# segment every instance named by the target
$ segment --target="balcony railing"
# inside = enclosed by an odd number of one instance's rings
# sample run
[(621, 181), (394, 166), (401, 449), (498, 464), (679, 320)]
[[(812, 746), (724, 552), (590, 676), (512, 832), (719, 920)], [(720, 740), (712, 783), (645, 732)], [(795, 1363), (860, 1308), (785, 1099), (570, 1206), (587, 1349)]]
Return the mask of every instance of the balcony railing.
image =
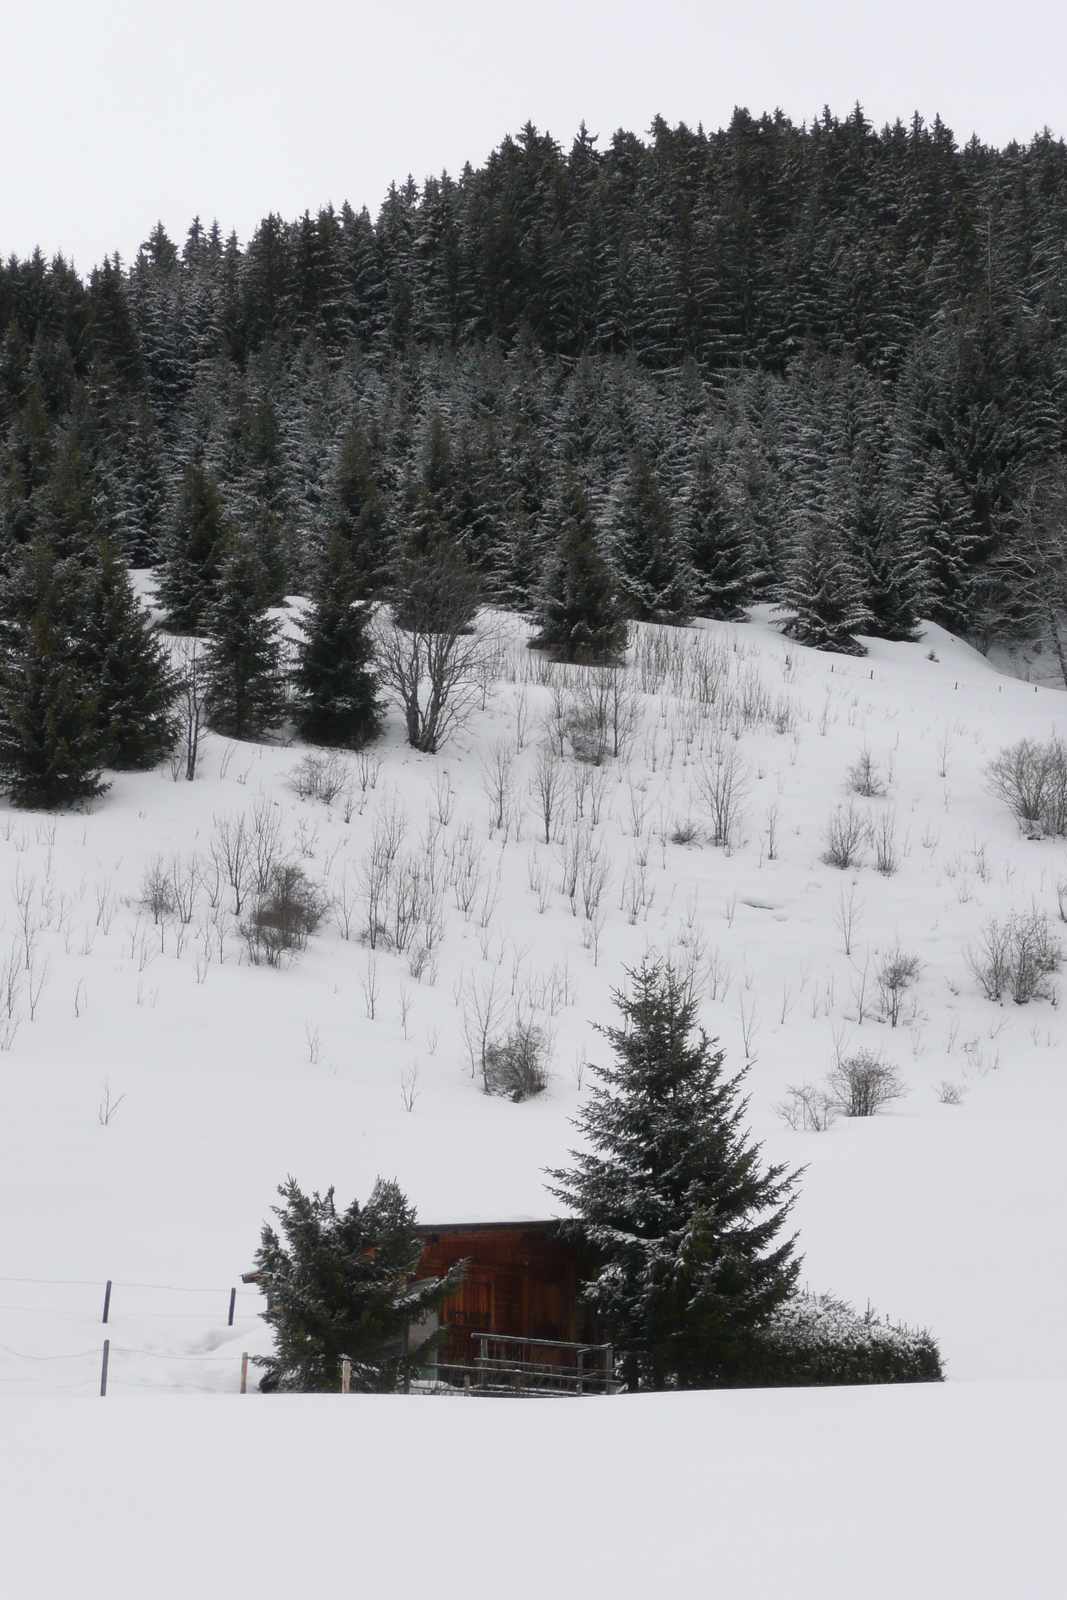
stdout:
[(576, 1396), (617, 1393), (622, 1387), (615, 1375), (613, 1345), (542, 1340), (475, 1332), (469, 1336), (479, 1349), (470, 1362), (439, 1361), (427, 1369), (416, 1386), (423, 1391), (505, 1396), (527, 1395), (546, 1396)]

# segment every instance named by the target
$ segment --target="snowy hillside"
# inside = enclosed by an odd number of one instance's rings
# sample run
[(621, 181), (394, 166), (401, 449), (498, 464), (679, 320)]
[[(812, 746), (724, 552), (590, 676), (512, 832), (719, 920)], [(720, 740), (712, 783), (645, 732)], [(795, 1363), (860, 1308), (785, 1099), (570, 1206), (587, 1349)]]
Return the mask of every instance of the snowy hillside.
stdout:
[[(0, 1571), (10, 1594), (280, 1594), (299, 1589), (313, 1532), (317, 1593), (346, 1594), (349, 1570), (324, 1539), (333, 1501), (297, 1508), (268, 1533), (261, 1517), (286, 1496), (281, 1461), (301, 1452), (366, 1512), (366, 1570), (391, 1569), (391, 1524), (365, 1464), (411, 1479), (436, 1528), (485, 1534), (464, 1488), (494, 1454), (517, 1498), (490, 1497), (498, 1538), (519, 1533), (514, 1510), (554, 1475), (563, 1431), (576, 1460), (597, 1462), (598, 1520), (611, 1534), (611, 1594), (647, 1593), (652, 1571), (671, 1571), (671, 1593), (704, 1594), (706, 1549), (765, 1503), (776, 1532), (756, 1567), (736, 1559), (722, 1593), (823, 1593), (1004, 1594), (1007, 1570), (1020, 1572), (1019, 1593), (1055, 1594), (1062, 1560), (1040, 1511), (1062, 1408), (1063, 1247), (1067, 1111), (1061, 1014), (1049, 997), (1001, 1005), (985, 997), (966, 959), (992, 918), (1046, 912), (1057, 938), (1067, 869), (1062, 842), (1029, 840), (989, 790), (985, 767), (1005, 744), (1063, 729), (1063, 697), (996, 674), (982, 658), (932, 627), (918, 646), (875, 643), (862, 661), (789, 647), (764, 618), (745, 626), (641, 631), (607, 723), (610, 752), (599, 766), (575, 758), (596, 731), (596, 676), (545, 664), (508, 619), (483, 706), (437, 758), (411, 753), (396, 715), (374, 751), (309, 771), (306, 749), (206, 743), (198, 777), (120, 776), (90, 814), (0, 816), (3, 918), (0, 930), (0, 1378), (10, 1436)], [(947, 1362), (948, 1389), (703, 1395), (548, 1409), (531, 1402), (362, 1401), (338, 1421), (327, 1400), (295, 1399), (216, 1420), (192, 1399), (166, 1410), (144, 1391), (236, 1393), (241, 1352), (266, 1349), (256, 1290), (239, 1286), (281, 1179), (364, 1198), (377, 1175), (396, 1176), (428, 1222), (552, 1215), (542, 1171), (563, 1160), (623, 967), (668, 952), (702, 984), (704, 1026), (749, 1073), (750, 1123), (768, 1158), (806, 1166), (797, 1218), (807, 1284), (936, 1332)], [(258, 857), (295, 861), (329, 907), (319, 930), (288, 967), (252, 962), (240, 933)], [(864, 1048), (883, 1053), (907, 1091), (874, 1116), (807, 1131), (791, 1089), (820, 1091), (836, 1060)], [(552, 1041), (548, 1092), (520, 1103), (483, 1092), (477, 1035), (500, 1036), (520, 1020)], [(594, 1593), (593, 1550), (573, 1519), (574, 1473), (556, 1483), (551, 1551)], [(28, 1398), (98, 1394), (103, 1283), (111, 1278), (109, 1402), (66, 1421)], [(645, 1460), (678, 1462), (686, 1480), (721, 1507), (714, 1528), (692, 1516)], [(859, 834), (859, 858), (845, 871), (824, 861), (832, 819)], [(486, 1552), (444, 1593), (494, 1593)], [(56, 1484), (70, 1536), (52, 1548), (41, 1521)], [(907, 1530), (872, 1575), (869, 1553), (894, 1518)], [(177, 1495), (194, 1540), (179, 1549), (163, 1508)], [(1013, 1552), (1025, 1519), (1040, 1532), (1019, 1569)], [(373, 882), (382, 883), (374, 948), (366, 941)], [(216, 1517), (236, 1487), (241, 1531)], [(449, 1451), (461, 1468), (444, 1493), (437, 1465)], [(889, 958), (902, 958), (906, 980), (886, 990)], [(425, 1560), (396, 1591), (423, 1592)], [(1047, 1380), (1031, 1391), (973, 1380)], [(165, 1578), (155, 1572), (156, 1547), (172, 1550)], [(723, 1452), (742, 1465), (718, 1483)], [(227, 871), (243, 838), (249, 866)]]
[[(738, 1068), (749, 1058), (750, 1121), (768, 1156), (807, 1167), (796, 1215), (808, 1284), (937, 1332), (952, 1378), (1057, 1375), (1067, 1275), (1058, 1238), (1067, 1185), (1061, 1154), (1067, 1112), (1061, 1015), (1048, 1000), (999, 1005), (984, 997), (965, 959), (989, 918), (1038, 907), (1060, 924), (1056, 883), (1067, 877), (1063, 842), (1026, 840), (983, 776), (1003, 745), (1062, 726), (1063, 697), (995, 674), (980, 656), (931, 627), (919, 646), (873, 642), (866, 660), (821, 655), (787, 644), (769, 624), (639, 632), (602, 765), (576, 760), (564, 727), (592, 692), (590, 675), (544, 663), (509, 621), (484, 708), (437, 758), (410, 752), (394, 712), (386, 738), (366, 756), (344, 758), (344, 787), (329, 804), (298, 796), (293, 779), (306, 750), (207, 742), (197, 782), (173, 781), (170, 770), (118, 778), (89, 815), (3, 814), (0, 1008), (4, 1243), (0, 1372), (6, 1393), (91, 1392), (97, 1382), (102, 1284), (113, 1279), (111, 1385), (233, 1390), (240, 1351), (262, 1347), (255, 1291), (239, 1289), (235, 1326), (226, 1326), (229, 1290), (249, 1264), (277, 1183), (291, 1172), (305, 1188), (335, 1184), (341, 1201), (366, 1194), (378, 1174), (396, 1177), (428, 1222), (552, 1215), (541, 1174), (566, 1155), (572, 1117), (602, 1047), (591, 1025), (615, 1019), (609, 993), (647, 950), (694, 963), (704, 990), (703, 1023)], [(219, 840), (244, 817), (255, 847), (293, 856), (332, 907), (306, 951), (285, 968), (249, 964)], [(908, 1090), (880, 1115), (815, 1132), (792, 1129), (779, 1113), (791, 1087), (823, 1082), (836, 1052), (883, 1050)], [(522, 1104), (484, 1094), (467, 1039), (491, 1003), (491, 1032), (531, 1019), (553, 1040), (548, 1093)], [(824, 862), (829, 818), (850, 808), (892, 854), (897, 870), (880, 873), (870, 832), (848, 871)], [(376, 836), (394, 862), (381, 916), (406, 947), (367, 946), (367, 866)], [(716, 750), (732, 767), (737, 815), (716, 848), (707, 789)], [(893, 952), (918, 958), (892, 1027), (876, 975)], [(398, 886), (418, 882), (431, 910), (408, 931)], [(848, 773), (866, 751), (881, 797), (855, 794)], [(545, 843), (544, 785), (554, 788)]]

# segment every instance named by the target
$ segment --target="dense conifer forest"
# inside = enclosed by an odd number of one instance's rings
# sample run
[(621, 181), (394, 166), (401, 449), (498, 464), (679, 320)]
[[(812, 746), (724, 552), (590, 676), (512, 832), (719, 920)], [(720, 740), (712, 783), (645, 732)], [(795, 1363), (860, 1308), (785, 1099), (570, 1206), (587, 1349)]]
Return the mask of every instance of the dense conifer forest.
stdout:
[[(8, 635), (18, 621), (27, 549), (45, 547), (56, 569), (103, 549), (170, 574), (173, 618), (195, 628), (237, 539), (266, 606), (288, 592), (312, 593), (342, 549), (349, 592), (371, 600), (403, 541), (448, 535), (481, 575), (484, 596), (545, 618), (545, 588), (579, 548), (608, 565), (625, 611), (635, 618), (740, 617), (752, 603), (777, 601), (794, 636), (827, 648), (853, 648), (856, 633), (909, 638), (928, 616), (985, 648), (1002, 636), (1057, 643), (1064, 595), (1067, 408), (1067, 148), (1046, 133), (1024, 147), (959, 146), (939, 120), (874, 129), (859, 109), (805, 125), (740, 111), (716, 134), (656, 121), (648, 137), (579, 133), (568, 149), (527, 125), (478, 170), (392, 186), (376, 219), (345, 206), (289, 222), (268, 215), (245, 246), (196, 220), (180, 244), (157, 225), (132, 262), (104, 261), (84, 279), (63, 259), (10, 260), (0, 268), (0, 538)], [(196, 582), (178, 581), (198, 547)]]

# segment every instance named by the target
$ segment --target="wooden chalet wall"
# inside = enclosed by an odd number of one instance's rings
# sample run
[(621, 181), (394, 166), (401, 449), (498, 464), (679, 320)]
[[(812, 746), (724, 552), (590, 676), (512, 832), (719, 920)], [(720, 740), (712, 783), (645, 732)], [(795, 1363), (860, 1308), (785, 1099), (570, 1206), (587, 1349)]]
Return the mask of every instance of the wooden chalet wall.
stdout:
[(588, 1315), (577, 1299), (581, 1275), (581, 1252), (572, 1242), (560, 1237), (558, 1222), (531, 1223), (423, 1226), (418, 1230), (424, 1242), (418, 1270), (419, 1278), (441, 1275), (459, 1260), (469, 1258), (465, 1280), (459, 1292), (445, 1300), (441, 1318), (450, 1330), (439, 1352), (442, 1362), (470, 1363), (478, 1351), (471, 1333), (484, 1332), (533, 1340), (584, 1341), (591, 1337)]

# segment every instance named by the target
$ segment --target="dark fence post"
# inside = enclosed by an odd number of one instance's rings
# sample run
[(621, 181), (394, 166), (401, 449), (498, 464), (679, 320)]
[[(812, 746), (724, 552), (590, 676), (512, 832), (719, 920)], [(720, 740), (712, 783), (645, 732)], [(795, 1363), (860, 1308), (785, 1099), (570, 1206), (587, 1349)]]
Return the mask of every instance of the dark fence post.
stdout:
[(228, 1323), (229, 1326), (233, 1326), (235, 1306), (236, 1291), (235, 1287), (231, 1289), (229, 1306)]
[(112, 1287), (112, 1281), (108, 1280), (106, 1284), (102, 1320), (103, 1324), (107, 1324), (109, 1319), (109, 1311)]
[(101, 1397), (106, 1396), (109, 1359), (109, 1339), (105, 1339), (103, 1345), (101, 1377), (100, 1393)]

